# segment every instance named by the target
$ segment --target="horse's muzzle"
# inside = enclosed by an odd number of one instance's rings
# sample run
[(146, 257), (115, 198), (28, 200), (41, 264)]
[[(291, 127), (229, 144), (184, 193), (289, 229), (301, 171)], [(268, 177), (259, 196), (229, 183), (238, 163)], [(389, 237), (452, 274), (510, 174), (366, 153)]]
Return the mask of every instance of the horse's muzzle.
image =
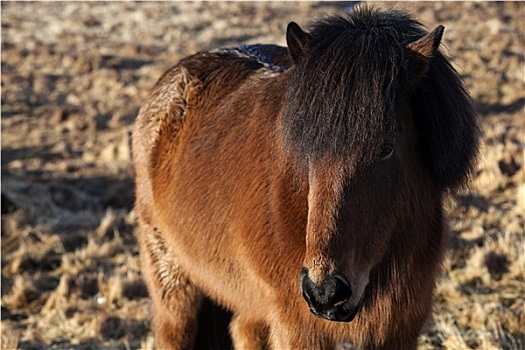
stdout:
[(359, 310), (359, 305), (349, 310), (345, 303), (349, 300), (352, 295), (352, 291), (348, 282), (344, 276), (337, 274), (328, 277), (321, 284), (315, 284), (310, 278), (306, 269), (304, 267), (301, 271), (301, 282), (302, 294), (309, 306), (311, 311), (314, 315), (331, 321), (348, 322), (352, 321)]

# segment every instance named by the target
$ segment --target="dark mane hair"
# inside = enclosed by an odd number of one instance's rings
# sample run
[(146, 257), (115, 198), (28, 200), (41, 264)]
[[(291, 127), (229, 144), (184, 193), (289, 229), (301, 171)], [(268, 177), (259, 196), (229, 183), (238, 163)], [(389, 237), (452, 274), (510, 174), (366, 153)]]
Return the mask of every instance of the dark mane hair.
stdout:
[(426, 75), (421, 82), (411, 98), (411, 103), (415, 125), (419, 135), (423, 159), (432, 171), (438, 187), (443, 190), (452, 190), (465, 185), (472, 171), (478, 151), (481, 129), (471, 99), (460, 78), (455, 70), (444, 56), (438, 52)]
[(285, 143), (298, 157), (297, 161), (313, 160), (326, 155), (348, 157), (352, 151), (355, 161), (367, 161), (377, 150), (389, 130), (393, 128), (397, 112), (401, 106), (407, 79), (407, 57), (404, 53), (407, 36), (413, 40), (424, 34), (418, 22), (401, 13), (395, 12), (387, 13), (378, 11), (365, 7), (343, 15), (326, 18), (314, 24), (309, 33), (309, 50), (304, 60), (297, 64), (290, 78), (286, 107), (283, 120), (287, 125), (282, 128), (288, 132), (285, 136)]
[[(368, 7), (360, 7), (350, 13), (329, 17), (314, 23), (309, 32), (307, 54), (293, 69), (289, 80), (286, 106), (281, 120), (285, 147), (289, 154), (294, 154), (293, 162), (301, 164), (326, 156), (350, 159), (361, 164), (372, 162), (388, 134), (394, 132), (396, 119), (406, 105), (414, 101), (413, 112), (418, 116), (416, 124), (422, 139), (424, 156), (435, 169), (437, 180), (443, 187), (454, 187), (463, 182), (476, 150), (459, 146), (463, 137), (473, 138), (465, 141), (465, 145), (475, 145), (478, 135), (475, 115), (471, 107), (470, 99), (456, 73), (440, 52), (433, 59), (427, 75), (415, 89), (410, 72), (410, 65), (407, 45), (427, 34), (420, 23), (407, 14), (399, 11), (382, 12)], [(444, 173), (443, 162), (451, 156), (458, 162), (457, 170), (451, 175)], [(456, 139), (448, 151), (438, 150), (450, 135)], [(457, 123), (472, 125), (466, 128), (456, 127)], [(469, 135), (457, 135), (462, 130), (467, 130)], [(423, 140), (430, 137), (431, 141)]]

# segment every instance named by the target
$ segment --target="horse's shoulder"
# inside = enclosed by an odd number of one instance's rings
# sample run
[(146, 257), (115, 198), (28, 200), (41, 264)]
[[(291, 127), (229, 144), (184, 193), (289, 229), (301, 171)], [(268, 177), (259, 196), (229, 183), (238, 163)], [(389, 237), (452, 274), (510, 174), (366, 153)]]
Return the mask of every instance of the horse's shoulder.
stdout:
[(245, 79), (253, 74), (259, 74), (267, 76), (277, 75), (288, 69), (291, 64), (286, 48), (273, 45), (244, 45), (232, 48), (226, 48), (200, 52), (182, 59), (179, 63), (167, 71), (159, 80), (153, 88), (147, 101), (140, 111), (141, 119), (146, 119), (148, 124), (156, 125), (160, 122), (177, 120), (183, 116), (189, 101), (196, 96), (197, 91), (201, 92), (213, 86), (213, 90), (217, 94), (216, 98), (220, 98), (221, 90), (225, 93), (242, 83)]
[(134, 135), (135, 140), (134, 147), (140, 148), (151, 161), (155, 161), (154, 150), (160, 141), (160, 135), (165, 134), (169, 140), (175, 140), (192, 106), (204, 109), (206, 104), (215, 105), (215, 101), (223, 100), (226, 96), (242, 87), (247, 78), (254, 75), (265, 77), (277, 76), (288, 69), (291, 64), (286, 48), (273, 45), (244, 45), (239, 47), (220, 49), (196, 53), (183, 59), (176, 65), (167, 71), (154, 86), (146, 102), (140, 110), (135, 124)]

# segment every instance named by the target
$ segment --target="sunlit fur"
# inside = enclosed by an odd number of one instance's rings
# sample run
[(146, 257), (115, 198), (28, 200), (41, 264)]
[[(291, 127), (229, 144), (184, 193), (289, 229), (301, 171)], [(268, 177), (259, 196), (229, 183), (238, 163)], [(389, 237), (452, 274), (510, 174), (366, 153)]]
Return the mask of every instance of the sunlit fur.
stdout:
[[(365, 349), (416, 349), (418, 335), (431, 310), (433, 291), (449, 230), (442, 209), (443, 196), (466, 182), (477, 150), (478, 126), (468, 95), (446, 58), (423, 42), (409, 49), (409, 45), (427, 34), (408, 14), (363, 9), (318, 21), (292, 50), (293, 63), (284, 47), (256, 46), (259, 56), (227, 50), (204, 52), (185, 58), (158, 81), (137, 117), (132, 141), (137, 180), (137, 212), (139, 220), (142, 269), (153, 303), (153, 327), (158, 348), (192, 348), (197, 328), (197, 315), (205, 295), (234, 313), (231, 332), (236, 348), (264, 348), (324, 349), (337, 347), (346, 342)], [(314, 281), (336, 271), (346, 276), (354, 292), (346, 306), (362, 305), (355, 319), (349, 323), (329, 321), (312, 315), (300, 292), (299, 273), (305, 267)], [(386, 160), (377, 159), (383, 143), (394, 136), (396, 141), (394, 156)]]

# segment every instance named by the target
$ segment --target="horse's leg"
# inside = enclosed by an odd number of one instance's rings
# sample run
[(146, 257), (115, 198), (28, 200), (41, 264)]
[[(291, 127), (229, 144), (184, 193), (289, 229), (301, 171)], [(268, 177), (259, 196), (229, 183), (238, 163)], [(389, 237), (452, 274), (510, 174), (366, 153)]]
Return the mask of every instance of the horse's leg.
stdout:
[(271, 349), (288, 349), (297, 348), (292, 346), (292, 342), (290, 338), (284, 333), (282, 328), (280, 331), (277, 331), (273, 328), (270, 329), (269, 341)]
[(325, 339), (315, 338), (314, 339), (312, 334), (303, 333), (304, 332), (297, 333), (293, 336), (290, 336), (290, 332), (281, 330), (278, 332), (274, 332), (270, 331), (270, 339), (271, 349), (279, 350), (282, 349), (335, 349), (337, 345)]
[(230, 332), (235, 349), (265, 349), (268, 345), (268, 329), (266, 325), (259, 321), (254, 321), (239, 314), (235, 314), (230, 323)]
[[(318, 330), (320, 330), (314, 323), (304, 322), (304, 323), (297, 319), (288, 318), (288, 322), (277, 322), (270, 325), (269, 334), (269, 340), (270, 348), (275, 350), (282, 349), (336, 349), (338, 350), (346, 348)], [(350, 347), (349, 349), (354, 349)]]
[(203, 298), (201, 291), (196, 287), (178, 265), (176, 258), (165, 244), (159, 231), (149, 225), (143, 224), (140, 227), (141, 255), (142, 270), (153, 304), (153, 320), (152, 325), (157, 349), (192, 349), (197, 332), (198, 324), (198, 314)]
[(269, 331), (269, 338), (270, 348), (275, 350), (284, 349), (326, 349), (326, 347), (320, 347), (319, 344), (312, 344), (307, 341), (309, 337), (297, 329), (293, 330), (295, 327), (302, 328), (299, 324), (288, 324), (279, 322), (271, 325)]

